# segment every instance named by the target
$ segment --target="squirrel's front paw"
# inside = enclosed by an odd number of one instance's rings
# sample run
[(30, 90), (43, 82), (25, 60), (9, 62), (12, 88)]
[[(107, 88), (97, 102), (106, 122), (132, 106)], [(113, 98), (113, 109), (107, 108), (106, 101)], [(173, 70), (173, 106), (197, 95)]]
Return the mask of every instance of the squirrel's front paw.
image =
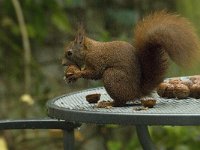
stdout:
[(81, 77), (81, 72), (79, 72), (81, 71), (77, 72), (73, 74), (69, 75), (71, 76), (66, 77), (68, 81), (68, 83), (74, 82), (78, 80), (77, 79)]
[(79, 78), (81, 77), (81, 73), (80, 69), (76, 66), (74, 65), (70, 65), (70, 67), (69, 65), (65, 71), (65, 75), (64, 80), (68, 82), (68, 83), (73, 82), (74, 82)]

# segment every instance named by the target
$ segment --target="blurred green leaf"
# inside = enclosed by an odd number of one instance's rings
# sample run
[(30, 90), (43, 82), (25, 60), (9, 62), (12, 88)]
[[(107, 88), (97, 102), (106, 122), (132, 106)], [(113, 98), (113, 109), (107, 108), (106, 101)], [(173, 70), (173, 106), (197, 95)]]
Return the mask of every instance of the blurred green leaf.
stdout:
[(108, 11), (108, 15), (110, 15), (110, 16), (113, 20), (114, 21), (118, 24), (120, 24), (126, 26), (131, 26), (129, 25), (133, 26), (133, 24), (137, 18), (137, 16), (135, 12), (133, 11), (135, 10), (121, 9), (109, 9)]
[(72, 30), (69, 22), (65, 14), (61, 12), (56, 12), (58, 13), (54, 13), (52, 16), (52, 23), (61, 31), (67, 32), (71, 32), (71, 30)]
[(14, 21), (8, 16), (3, 16), (1, 22), (2, 27), (5, 27), (6, 28), (14, 25)]
[(86, 3), (86, 1), (84, 0), (65, 0), (66, 4), (71, 7), (83, 7), (81, 8), (85, 7)]
[(119, 141), (110, 141), (107, 143), (108, 149), (109, 150), (122, 150), (122, 143)]
[(28, 24), (26, 25), (28, 32), (30, 38), (35, 38), (37, 34), (37, 32), (33, 26), (31, 25), (33, 24)]

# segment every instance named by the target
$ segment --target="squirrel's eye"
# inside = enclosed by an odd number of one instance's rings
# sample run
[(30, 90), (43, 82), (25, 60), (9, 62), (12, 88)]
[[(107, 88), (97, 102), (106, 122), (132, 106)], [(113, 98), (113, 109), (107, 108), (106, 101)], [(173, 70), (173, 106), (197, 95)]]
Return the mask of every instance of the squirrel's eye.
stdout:
[(67, 51), (67, 56), (71, 56), (72, 54), (72, 50), (71, 49)]

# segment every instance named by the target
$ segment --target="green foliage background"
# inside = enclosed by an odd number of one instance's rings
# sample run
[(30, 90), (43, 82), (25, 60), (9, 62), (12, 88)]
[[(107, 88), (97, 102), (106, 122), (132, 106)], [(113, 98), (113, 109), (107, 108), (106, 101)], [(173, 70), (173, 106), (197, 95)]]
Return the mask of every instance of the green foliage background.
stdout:
[[(64, 43), (71, 40), (76, 32), (78, 23), (82, 21), (86, 29), (88, 36), (100, 41), (120, 40), (124, 40), (129, 42), (133, 42), (133, 29), (138, 20), (148, 13), (157, 10), (165, 9), (173, 12), (177, 12), (191, 20), (194, 24), (200, 36), (200, 12), (199, 14), (200, 1), (196, 0), (170, 0), (166, 1), (162, 0), (104, 0), (20, 0), (20, 2), (25, 20), (31, 46), (31, 88), (28, 94), (34, 100), (34, 104), (30, 105), (21, 101), (20, 98), (24, 93), (24, 50), (22, 45), (21, 34), (14, 8), (11, 0), (0, 0), (0, 104), (0, 116), (2, 119), (9, 118), (25, 118), (46, 116), (45, 103), (49, 99), (64, 93), (82, 89), (101, 85), (101, 82), (86, 81), (82, 80), (73, 85), (65, 85), (62, 79), (63, 73), (63, 69), (60, 65), (60, 61), (62, 56)], [(151, 133), (159, 148), (163, 150), (198, 150), (200, 146), (200, 136), (199, 127), (150, 127)], [(20, 149), (24, 147), (32, 149), (36, 147), (41, 150), (50, 148), (60, 149), (61, 145), (61, 139), (44, 131), (36, 133), (34, 131), (26, 133), (19, 131), (13, 132), (7, 131), (0, 134), (7, 140), (9, 149)], [(139, 144), (133, 127), (100, 126), (93, 136), (100, 135), (104, 136), (104, 148), (110, 150), (120, 150), (141, 149)], [(173, 76), (199, 74), (200, 64), (198, 67), (187, 70), (180, 69), (173, 63), (169, 71), (168, 77)], [(58, 71), (53, 76), (46, 74), (44, 68), (48, 67), (53, 69), (55, 65)], [(77, 141), (77, 149), (82, 149), (83, 141)], [(41, 58), (49, 56), (47, 52), (55, 54), (48, 60)], [(29, 138), (24, 145), (24, 137)], [(44, 145), (41, 146), (41, 143), (52, 143)], [(84, 130), (79, 133), (84, 135)], [(90, 140), (85, 137), (85, 141)], [(50, 142), (53, 138), (53, 143)]]

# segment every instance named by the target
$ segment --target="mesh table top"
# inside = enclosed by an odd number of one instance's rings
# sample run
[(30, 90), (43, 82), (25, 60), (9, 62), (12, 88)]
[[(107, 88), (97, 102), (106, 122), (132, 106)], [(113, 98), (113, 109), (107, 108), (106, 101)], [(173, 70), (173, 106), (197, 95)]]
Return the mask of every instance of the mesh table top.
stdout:
[(200, 125), (200, 99), (195, 99), (191, 98), (179, 100), (175, 99), (166, 99), (155, 96), (157, 103), (153, 108), (143, 109), (139, 109), (143, 106), (136, 104), (128, 104), (127, 106), (121, 107), (101, 108), (97, 108), (96, 104), (89, 104), (86, 100), (85, 95), (97, 93), (101, 94), (101, 100), (109, 100), (111, 99), (103, 87), (95, 88), (81, 91), (61, 96), (47, 102), (48, 114), (50, 117), (65, 120), (71, 122), (85, 123), (106, 124), (130, 124), (139, 125), (137, 124), (146, 125)]

